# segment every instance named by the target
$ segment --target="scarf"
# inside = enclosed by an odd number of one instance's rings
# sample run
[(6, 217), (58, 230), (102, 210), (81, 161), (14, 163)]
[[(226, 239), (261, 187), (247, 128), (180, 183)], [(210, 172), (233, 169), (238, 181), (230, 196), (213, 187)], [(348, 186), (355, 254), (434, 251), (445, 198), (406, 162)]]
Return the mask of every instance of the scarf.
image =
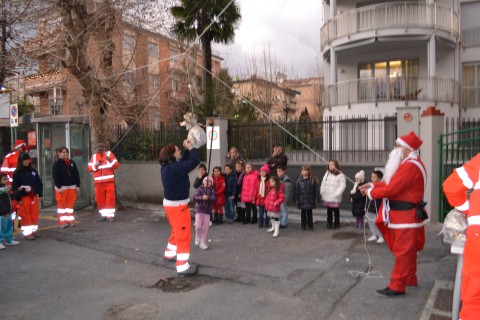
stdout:
[(67, 169), (68, 176), (69, 174), (71, 177), (71, 174), (69, 170), (69, 167), (71, 163), (71, 160), (69, 159), (64, 159)]
[(265, 195), (265, 185), (266, 177), (261, 177), (261, 180), (259, 190), (259, 195), (262, 197), (266, 196)]

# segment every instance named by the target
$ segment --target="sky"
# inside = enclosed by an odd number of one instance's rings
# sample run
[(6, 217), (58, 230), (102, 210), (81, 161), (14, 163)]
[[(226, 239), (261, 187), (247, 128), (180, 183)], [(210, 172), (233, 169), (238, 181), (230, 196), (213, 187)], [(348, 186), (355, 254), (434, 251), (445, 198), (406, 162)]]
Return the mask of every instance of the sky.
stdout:
[(240, 7), (242, 19), (237, 30), (234, 43), (226, 46), (215, 45), (214, 51), (225, 59), (223, 65), (229, 69), (232, 77), (243, 73), (241, 69), (245, 69), (245, 61), (255, 53), (260, 55), (264, 47), (270, 47), (271, 52), (276, 56), (279, 63), (288, 70), (291, 77), (306, 77), (314, 75), (315, 60), (320, 58), (320, 28), (322, 24), (322, 0), (236, 0), (236, 4)]

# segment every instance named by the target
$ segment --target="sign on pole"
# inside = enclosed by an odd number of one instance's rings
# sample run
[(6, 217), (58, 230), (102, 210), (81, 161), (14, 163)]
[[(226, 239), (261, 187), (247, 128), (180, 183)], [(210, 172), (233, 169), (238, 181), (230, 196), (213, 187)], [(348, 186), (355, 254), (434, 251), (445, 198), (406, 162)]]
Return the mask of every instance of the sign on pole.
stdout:
[(10, 127), (18, 127), (18, 104), (11, 104), (10, 107)]
[(220, 127), (218, 126), (213, 126), (215, 127), (208, 126), (206, 132), (207, 130), (207, 149), (209, 149), (216, 150), (220, 149), (220, 137), (219, 133)]

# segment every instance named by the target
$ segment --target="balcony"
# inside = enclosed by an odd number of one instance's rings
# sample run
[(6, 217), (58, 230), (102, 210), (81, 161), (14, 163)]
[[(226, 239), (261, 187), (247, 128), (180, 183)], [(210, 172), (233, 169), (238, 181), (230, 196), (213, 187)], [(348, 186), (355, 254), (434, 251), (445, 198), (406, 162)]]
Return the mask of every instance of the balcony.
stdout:
[(452, 79), (443, 79), (436, 77), (423, 77), (395, 78), (388, 77), (384, 78), (358, 79), (341, 82), (327, 87), (323, 93), (322, 98), (323, 106), (329, 108), (341, 105), (348, 105), (360, 103), (374, 103), (392, 101), (406, 101), (446, 102), (453, 104), (458, 104), (460, 95), (460, 84)]
[[(446, 35), (451, 37), (456, 40), (459, 35), (459, 16), (453, 9), (435, 4), (431, 5), (407, 2), (393, 2), (364, 7), (344, 12), (336, 16), (325, 23), (321, 29), (321, 48), (323, 51), (325, 47), (331, 45), (333, 41), (341, 39), (346, 39), (347, 41), (365, 39), (371, 38), (388, 29), (399, 29), (392, 33), (385, 33), (388, 35), (424, 34), (429, 35), (432, 29), (436, 31), (443, 31)], [(415, 33), (410, 29), (416, 29)], [(419, 31), (419, 29), (427, 29), (423, 31)]]

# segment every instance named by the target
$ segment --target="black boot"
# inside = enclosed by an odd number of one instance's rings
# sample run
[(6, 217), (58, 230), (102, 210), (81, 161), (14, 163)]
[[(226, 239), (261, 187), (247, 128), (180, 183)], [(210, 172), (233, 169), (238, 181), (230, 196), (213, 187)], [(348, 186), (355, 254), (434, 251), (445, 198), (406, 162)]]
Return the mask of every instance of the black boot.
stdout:
[(257, 219), (258, 212), (256, 207), (255, 204), (252, 204), (253, 208), (252, 206), (252, 219), (251, 224), (257, 224), (258, 220)]
[(223, 225), (223, 214), (218, 214), (217, 217), (218, 215), (218, 220), (217, 224), (221, 225), (222, 223)]
[(212, 219), (212, 224), (218, 224), (219, 219), (218, 221), (219, 215), (215, 213), (214, 216), (213, 221)]
[(329, 207), (327, 210), (327, 227), (328, 229), (332, 229), (333, 225), (332, 223), (333, 219), (333, 216), (332, 211)]
[(243, 208), (237, 207), (237, 219), (236, 217), (235, 222), (243, 222), (245, 219), (245, 209)]
[(336, 210), (334, 213), (334, 222), (333, 227), (334, 229), (338, 229), (340, 226), (339, 216), (340, 214), (339, 210)]
[(247, 224), (251, 222), (251, 211), (252, 210), (248, 209), (246, 211), (246, 216), (244, 222), (243, 220), (243, 224)]
[(259, 218), (258, 226), (259, 228), (263, 228), (264, 226), (264, 221), (263, 216), (260, 220)]

